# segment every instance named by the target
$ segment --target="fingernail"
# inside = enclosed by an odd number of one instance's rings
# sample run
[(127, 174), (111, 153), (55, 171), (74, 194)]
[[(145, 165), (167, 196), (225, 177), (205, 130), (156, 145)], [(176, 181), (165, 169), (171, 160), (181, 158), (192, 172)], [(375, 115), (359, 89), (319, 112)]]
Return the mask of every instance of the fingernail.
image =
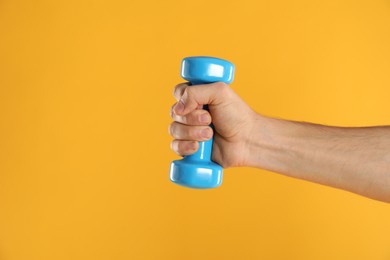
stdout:
[(196, 142), (191, 142), (190, 144), (190, 148), (191, 150), (195, 150), (197, 147), (197, 146)]
[(207, 139), (211, 137), (211, 131), (208, 129), (203, 129), (201, 132), (201, 136), (202, 138), (206, 138)]
[(208, 114), (204, 114), (200, 115), (200, 122), (204, 123), (208, 123), (209, 122), (209, 118)]
[(181, 100), (176, 104), (175, 108), (175, 112), (177, 113), (180, 113), (184, 111), (184, 105), (182, 101)]

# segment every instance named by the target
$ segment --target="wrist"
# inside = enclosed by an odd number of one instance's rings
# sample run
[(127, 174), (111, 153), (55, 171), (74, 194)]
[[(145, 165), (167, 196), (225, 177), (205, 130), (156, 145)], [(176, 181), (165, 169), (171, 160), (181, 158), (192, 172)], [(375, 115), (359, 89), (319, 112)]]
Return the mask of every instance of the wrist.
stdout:
[[(342, 136), (338, 128), (279, 119), (258, 115), (254, 123), (251, 145), (249, 145), (249, 158), (247, 166), (259, 168), (279, 173), (297, 178), (308, 179), (307, 174), (317, 172), (319, 168), (324, 168), (328, 166), (323, 162), (330, 159), (319, 159), (328, 156), (328, 152), (335, 143), (340, 141), (338, 137)], [(317, 182), (326, 183), (326, 181), (317, 179), (320, 176), (311, 176), (309, 180)]]
[(281, 173), (285, 173), (290, 171), (292, 161), (295, 156), (294, 142), (296, 142), (297, 137), (304, 135), (298, 124), (290, 121), (267, 117), (257, 114), (251, 131), (250, 140), (248, 143), (248, 155), (247, 166), (259, 168)]

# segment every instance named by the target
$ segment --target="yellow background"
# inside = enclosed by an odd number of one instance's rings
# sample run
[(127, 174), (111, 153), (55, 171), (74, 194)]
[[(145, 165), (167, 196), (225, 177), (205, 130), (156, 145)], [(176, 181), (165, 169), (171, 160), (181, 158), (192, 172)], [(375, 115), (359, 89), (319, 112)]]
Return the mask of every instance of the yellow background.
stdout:
[(169, 149), (170, 137), (167, 132), (173, 85), (182, 81), (179, 76), (180, 61), (184, 56), (207, 55), (228, 59), (236, 64), (236, 79), (232, 86), (256, 111), (267, 115), (295, 120), (342, 126), (390, 125), (390, 1), (259, 1), (255, 0), (215, 1), (210, 0), (120, 1), (14, 1), (1, 0), (0, 5), (0, 260), (89, 259), (369, 259), (390, 259), (390, 205), (331, 188), (289, 178), (257, 169), (239, 168), (226, 170), (222, 187), (214, 190), (190, 190), (172, 184), (168, 179), (169, 163), (176, 157)]

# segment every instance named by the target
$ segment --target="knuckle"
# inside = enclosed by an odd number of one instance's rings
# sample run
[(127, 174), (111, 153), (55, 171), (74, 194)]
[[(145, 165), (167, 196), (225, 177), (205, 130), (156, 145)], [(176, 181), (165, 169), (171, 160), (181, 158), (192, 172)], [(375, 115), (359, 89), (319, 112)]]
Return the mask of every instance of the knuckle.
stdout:
[(175, 147), (177, 146), (177, 142), (174, 140), (170, 142), (170, 149), (174, 151), (176, 150)]
[(175, 96), (177, 92), (178, 93), (182, 85), (183, 84), (178, 84), (174, 87), (173, 92), (173, 93)]
[(227, 88), (228, 88), (228, 84), (227, 84), (224, 82), (217, 82), (216, 81), (215, 86), (222, 89)]
[(229, 85), (224, 82), (217, 82), (216, 81), (215, 86), (218, 90), (219, 91), (222, 93), (224, 93), (228, 92), (230, 88)]
[(188, 116), (180, 116), (179, 119), (180, 117), (180, 122), (183, 124), (188, 124)]
[(174, 98), (175, 96), (178, 100), (180, 98), (188, 85), (187, 83), (179, 83), (181, 84), (177, 84), (174, 88), (173, 92)]
[(191, 98), (194, 94), (194, 88), (190, 87), (188, 88), (186, 88), (184, 92), (182, 97), (188, 99), (186, 98)]
[(226, 95), (230, 94), (230, 89), (229, 85), (223, 82), (217, 82), (216, 84), (215, 82), (215, 87), (217, 87), (221, 95)]
[(175, 116), (174, 109), (174, 105), (175, 107), (176, 103), (173, 105), (171, 106), (170, 111), (170, 117), (173, 119)]
[(176, 103), (171, 107), (170, 112), (170, 117), (176, 122), (184, 124), (187, 124), (188, 120), (188, 116), (181, 116), (177, 115), (174, 111), (174, 108), (177, 103)]
[(177, 103), (175, 103), (170, 109), (170, 114), (171, 120), (172, 118), (175, 122), (184, 123), (183, 121), (185, 121), (185, 116), (180, 116), (175, 113), (175, 107)]
[(176, 125), (174, 122), (170, 124), (168, 128), (168, 131), (170, 135), (174, 137), (175, 135), (176, 130), (174, 129), (176, 128), (175, 125)]
[(171, 150), (175, 152), (176, 154), (180, 155), (179, 146), (179, 142), (176, 140), (175, 140), (171, 142)]

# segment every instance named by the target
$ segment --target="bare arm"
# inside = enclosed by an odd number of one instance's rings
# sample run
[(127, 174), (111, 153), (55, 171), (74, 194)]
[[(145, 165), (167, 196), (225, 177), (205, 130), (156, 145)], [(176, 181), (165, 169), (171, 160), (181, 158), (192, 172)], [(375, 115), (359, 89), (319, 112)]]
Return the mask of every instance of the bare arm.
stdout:
[(254, 129), (250, 149), (250, 156), (247, 162), (248, 166), (262, 168), (293, 177), (319, 183), (346, 190), (375, 199), (390, 202), (390, 126), (374, 127), (342, 128), (268, 118), (258, 115)]
[[(345, 128), (341, 127), (333, 127), (278, 119), (266, 117), (255, 112), (226, 84), (218, 83), (188, 87), (186, 83), (177, 85), (173, 94), (178, 102), (171, 108), (171, 115), (174, 121), (170, 126), (169, 130), (174, 139), (171, 145), (172, 149), (179, 155), (188, 155), (194, 153), (198, 148), (198, 142), (209, 139), (212, 135), (212, 130), (208, 125), (212, 121), (215, 127), (212, 159), (226, 168), (231, 167), (247, 166), (265, 169), (286, 175), (350, 191), (365, 196), (390, 203), (390, 126)], [(209, 112), (198, 109), (205, 104), (209, 105)]]

